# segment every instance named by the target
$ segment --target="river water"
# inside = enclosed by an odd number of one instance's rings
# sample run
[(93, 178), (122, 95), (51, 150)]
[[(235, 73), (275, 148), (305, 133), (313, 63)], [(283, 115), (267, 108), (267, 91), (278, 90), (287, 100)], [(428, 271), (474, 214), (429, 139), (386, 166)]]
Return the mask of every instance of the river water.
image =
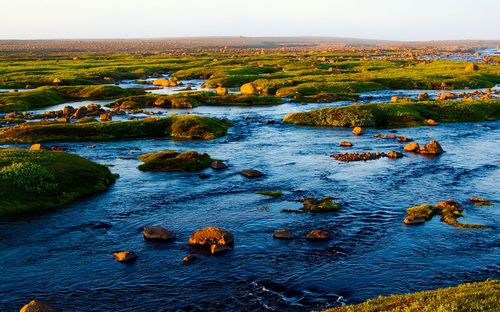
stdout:
[[(318, 129), (283, 124), (279, 122), (286, 113), (323, 107), (345, 105), (350, 102), (303, 105), (292, 103), (269, 107), (197, 107), (187, 112), (226, 118), (234, 122), (228, 136), (207, 142), (148, 139), (107, 142), (62, 143), (68, 150), (110, 167), (120, 178), (108, 191), (56, 211), (28, 217), (0, 220), (0, 311), (16, 311), (31, 298), (42, 299), (65, 311), (303, 311), (359, 302), (376, 296), (435, 288), (500, 277), (500, 242), (498, 234), (500, 193), (498, 185), (500, 178), (500, 122), (452, 123), (437, 126), (397, 129), (397, 135), (405, 135), (421, 143), (434, 139), (440, 142), (446, 152), (434, 159), (408, 154), (398, 160), (380, 159), (366, 162), (342, 163), (330, 158), (328, 154), (350, 151), (379, 151), (402, 150), (403, 143), (392, 140), (377, 140), (372, 135), (376, 133), (387, 134), (389, 130), (369, 129), (365, 135), (355, 136), (347, 129)], [(204, 170), (210, 178), (200, 179), (197, 173), (150, 173), (137, 171), (137, 155), (167, 149), (186, 150), (195, 149), (227, 162), (230, 168), (223, 171)], [(462, 202), (465, 207), (463, 222), (480, 223), (491, 227), (485, 230), (460, 230), (440, 222), (438, 217), (422, 226), (405, 226), (402, 222), (407, 207), (423, 203), (435, 203), (449, 198)], [(187, 240), (193, 231), (209, 225), (225, 228), (235, 235), (234, 251), (211, 257), (203, 255), (190, 265), (183, 265), (182, 259), (189, 251)], [(284, 214), (281, 209), (300, 207), (295, 200), (304, 196), (335, 196), (343, 205), (341, 212), (328, 214)], [(145, 242), (142, 236), (142, 227), (152, 225), (164, 226), (176, 232), (178, 237), (173, 243), (163, 244)], [(111, 253), (120, 250), (134, 250), (140, 257), (130, 266), (115, 262)], [(308, 243), (304, 237), (307, 231), (318, 228), (329, 231), (333, 239), (327, 242)], [(417, 91), (378, 91), (361, 95), (376, 100), (394, 95), (417, 95)], [(279, 241), (272, 238), (273, 231), (280, 228), (291, 229), (298, 238), (292, 241)], [(240, 176), (238, 172), (249, 167), (265, 172), (264, 178), (252, 180)], [(496, 202), (495, 206), (474, 207), (466, 201), (470, 197), (484, 197)], [(267, 189), (284, 191), (283, 198), (271, 199), (255, 193)], [(344, 139), (355, 145), (348, 149), (337, 146)], [(186, 112), (186, 110), (162, 110), (165, 114)], [(103, 222), (111, 226), (106, 229), (95, 225)]]

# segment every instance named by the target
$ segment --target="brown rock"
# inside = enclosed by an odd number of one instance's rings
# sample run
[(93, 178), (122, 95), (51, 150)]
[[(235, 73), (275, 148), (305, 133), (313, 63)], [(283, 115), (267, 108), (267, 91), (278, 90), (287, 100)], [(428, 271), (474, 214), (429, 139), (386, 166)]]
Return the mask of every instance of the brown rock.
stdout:
[(63, 115), (67, 117), (68, 117), (74, 114), (76, 110), (71, 106), (65, 106), (63, 109)]
[(418, 97), (418, 101), (426, 101), (430, 99), (429, 95), (425, 92), (423, 92), (419, 94)]
[(116, 261), (125, 263), (134, 261), (137, 259), (137, 255), (134, 252), (130, 251), (123, 251), (119, 252), (113, 253), (113, 255)]
[(227, 251), (231, 250), (231, 248), (227, 246), (216, 244), (214, 244), (210, 246), (210, 252), (213, 256), (213, 254)]
[(352, 152), (354, 153), (335, 154), (331, 154), (330, 157), (334, 158), (339, 161), (345, 162), (358, 161), (363, 161), (379, 159), (379, 158), (386, 157), (386, 154), (382, 152), (362, 152), (364, 153)]
[(407, 142), (412, 140), (409, 139), (405, 136), (398, 136), (397, 139), (399, 142)]
[(78, 108), (77, 108), (75, 112), (73, 113), (72, 117), (76, 118), (80, 118), (85, 116), (87, 113), (87, 107), (83, 106)]
[(465, 67), (465, 71), (475, 71), (479, 70), (479, 66), (477, 64), (471, 63), (469, 64)]
[(228, 94), (228, 89), (224, 87), (220, 86), (217, 88), (216, 89), (216, 93), (219, 95), (224, 95)]
[(188, 244), (192, 246), (198, 246), (202, 247), (211, 248), (210, 245), (231, 246), (234, 244), (234, 236), (229, 232), (223, 229), (215, 227), (206, 227), (202, 229), (195, 231), (188, 240)]
[(240, 87), (240, 92), (243, 94), (254, 94), (258, 93), (258, 91), (254, 84), (250, 82), (245, 84)]
[(110, 121), (112, 120), (112, 116), (108, 113), (101, 113), (99, 117), (100, 121), (104, 122), (105, 121)]
[(192, 254), (190, 254), (183, 257), (183, 262), (184, 264), (188, 264), (191, 263), (197, 259), (197, 256)]
[(210, 167), (215, 170), (222, 170), (227, 168), (227, 165), (222, 161), (219, 160), (215, 160), (210, 163)]
[(169, 241), (173, 239), (176, 237), (175, 233), (164, 228), (159, 226), (154, 226), (150, 227), (144, 227), (143, 234), (145, 239), (151, 240), (164, 241)]
[(420, 147), (419, 152), (425, 154), (442, 154), (444, 151), (438, 142), (434, 140), (432, 140), (424, 147)]
[(31, 145), (31, 146), (29, 150), (32, 151), (38, 151), (42, 150), (42, 145), (40, 144), (35, 144)]
[(263, 176), (264, 174), (261, 172), (257, 170), (251, 169), (247, 169), (240, 171), (240, 174), (248, 178), (258, 178)]
[(361, 127), (354, 127), (352, 131), (352, 133), (356, 135), (360, 135), (363, 134), (364, 131), (363, 130)]
[(340, 146), (345, 147), (351, 147), (354, 145), (350, 142), (346, 141), (343, 141), (339, 143)]
[(293, 239), (293, 235), (292, 235), (291, 231), (284, 229), (277, 229), (279, 230), (275, 230), (273, 234), (273, 238), (276, 239), (290, 240)]
[(311, 231), (306, 235), (306, 239), (311, 240), (317, 241), (322, 240), (328, 240), (329, 238), (329, 233), (325, 231), (317, 229)]
[(408, 152), (417, 152), (419, 149), (419, 144), (415, 142), (412, 142), (410, 143), (405, 146), (404, 145), (404, 150)]
[(46, 302), (34, 299), (20, 309), (20, 312), (56, 312), (56, 310), (54, 309)]
[(430, 126), (437, 126), (438, 124), (438, 122), (432, 119), (429, 119), (425, 120), (425, 123)]
[(391, 151), (387, 153), (387, 157), (392, 158), (399, 158), (403, 157), (403, 154), (399, 152), (395, 151)]
[(443, 210), (458, 211), (462, 211), (463, 209), (463, 207), (457, 202), (452, 199), (448, 199), (448, 200), (440, 202), (435, 207), (442, 211)]

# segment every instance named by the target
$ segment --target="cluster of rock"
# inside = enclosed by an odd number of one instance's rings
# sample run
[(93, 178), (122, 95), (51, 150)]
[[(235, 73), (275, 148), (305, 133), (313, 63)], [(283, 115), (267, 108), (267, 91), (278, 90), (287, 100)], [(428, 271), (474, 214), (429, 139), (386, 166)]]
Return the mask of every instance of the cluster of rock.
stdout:
[[(329, 233), (326, 231), (318, 229), (316, 229), (308, 232), (305, 236), (306, 239), (310, 241), (324, 241), (329, 239), (330, 237)], [(292, 231), (285, 229), (279, 229), (274, 231), (273, 236), (274, 239), (288, 240), (292, 240), (296, 237), (292, 234)]]
[(417, 142), (412, 142), (404, 146), (404, 150), (408, 152), (412, 152), (416, 153), (425, 154), (438, 155), (443, 153), (444, 151), (440, 144), (436, 141), (432, 139), (429, 143), (424, 146), (420, 146)]
[(112, 116), (114, 113), (108, 110), (102, 109), (101, 105), (95, 104), (89, 104), (89, 105), (76, 108), (70, 106), (66, 106), (63, 110), (51, 111), (46, 112), (39, 116), (33, 116), (41, 119), (56, 119), (61, 122), (68, 122), (72, 119), (79, 119), (87, 117), (98, 117), (102, 121), (108, 121), (112, 120)]
[(397, 141), (402, 142), (408, 142), (413, 140), (404, 136), (396, 136), (396, 134), (392, 133), (384, 135), (376, 133), (378, 134), (374, 134), (374, 137), (378, 139), (397, 139)]
[(373, 160), (385, 157), (392, 158), (398, 158), (403, 157), (402, 153), (395, 151), (391, 151), (387, 153), (383, 152), (365, 152), (339, 153), (335, 153), (330, 155), (330, 157), (334, 158), (339, 161), (343, 162), (362, 161)]

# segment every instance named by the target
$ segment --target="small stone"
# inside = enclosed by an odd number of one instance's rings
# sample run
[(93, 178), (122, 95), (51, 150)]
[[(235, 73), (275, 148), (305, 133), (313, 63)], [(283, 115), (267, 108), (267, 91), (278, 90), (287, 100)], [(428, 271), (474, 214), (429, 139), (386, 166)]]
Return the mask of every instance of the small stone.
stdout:
[(32, 151), (41, 151), (42, 149), (42, 145), (40, 144), (33, 144), (30, 148), (29, 150)]
[(290, 240), (293, 239), (293, 235), (292, 235), (291, 231), (283, 229), (277, 229), (279, 230), (275, 230), (273, 234), (273, 238), (276, 239)]
[(192, 254), (190, 254), (183, 257), (183, 263), (185, 264), (189, 264), (196, 260), (197, 258), (197, 256)]
[(342, 147), (351, 147), (354, 145), (350, 142), (346, 141), (343, 141), (338, 144)]
[(438, 122), (432, 119), (429, 119), (425, 120), (425, 123), (430, 126), (437, 126), (438, 124)]
[(404, 145), (404, 150), (408, 152), (417, 152), (419, 149), (420, 148), (418, 143), (414, 142), (412, 142), (410, 143), (405, 146)]
[(329, 239), (329, 233), (325, 231), (317, 229), (311, 231), (306, 235), (306, 239), (311, 240), (317, 241), (321, 240), (325, 240)]
[(387, 153), (387, 157), (390, 158), (399, 158), (403, 157), (403, 154), (399, 152), (395, 151), (391, 151)]
[(164, 241), (169, 241), (173, 239), (176, 237), (175, 233), (164, 228), (159, 226), (154, 226), (150, 227), (144, 227), (143, 234), (145, 239), (151, 240)]
[(352, 133), (356, 135), (360, 135), (363, 134), (364, 131), (363, 130), (361, 127), (354, 127), (352, 131)]
[(119, 252), (113, 253), (113, 255), (116, 261), (124, 263), (135, 261), (137, 259), (137, 255), (134, 252), (130, 251), (123, 251)]
[(258, 178), (263, 176), (264, 174), (261, 172), (257, 170), (251, 169), (241, 170), (240, 173), (241, 175), (246, 177), (249, 178)]
[(219, 160), (215, 160), (210, 163), (210, 167), (215, 170), (222, 170), (227, 168), (227, 165), (222, 161)]

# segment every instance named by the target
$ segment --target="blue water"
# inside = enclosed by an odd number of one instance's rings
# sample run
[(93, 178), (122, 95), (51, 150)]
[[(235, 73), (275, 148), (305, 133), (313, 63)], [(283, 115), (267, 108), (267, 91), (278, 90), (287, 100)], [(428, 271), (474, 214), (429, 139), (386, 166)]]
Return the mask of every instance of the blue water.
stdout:
[[(198, 107), (188, 112), (227, 118), (235, 123), (227, 137), (205, 142), (150, 139), (109, 142), (62, 143), (69, 151), (106, 165), (120, 176), (115, 185), (106, 192), (53, 212), (22, 218), (0, 220), (0, 311), (16, 311), (31, 298), (42, 299), (65, 311), (303, 311), (357, 302), (381, 295), (429, 289), (500, 277), (500, 260), (498, 227), (500, 195), (498, 184), (500, 177), (500, 122), (453, 123), (430, 127), (398, 129), (397, 135), (405, 135), (421, 143), (437, 139), (446, 152), (434, 159), (408, 154), (398, 160), (382, 159), (365, 162), (339, 163), (328, 154), (349, 151), (401, 151), (403, 144), (393, 140), (377, 140), (372, 135), (376, 133), (387, 134), (389, 130), (369, 129), (365, 135), (355, 136), (347, 129), (322, 129), (292, 126), (279, 122), (286, 113), (328, 106), (346, 105), (350, 102), (304, 105), (289, 103), (272, 107), (239, 108), (235, 107)], [(230, 168), (223, 171), (204, 170), (210, 178), (201, 180), (196, 173), (146, 173), (137, 170), (139, 154), (168, 149), (184, 150), (195, 149), (227, 162)], [(402, 223), (407, 206), (424, 203), (434, 203), (451, 198), (465, 204), (465, 222), (481, 223), (491, 227), (485, 230), (460, 230), (442, 223), (436, 218), (422, 226), (407, 227)], [(182, 264), (182, 259), (189, 251), (187, 240), (193, 231), (209, 225), (223, 227), (236, 235), (234, 251), (213, 257), (203, 256), (188, 266)], [(305, 196), (338, 196), (343, 206), (341, 212), (321, 215), (280, 213), (283, 208), (299, 208), (296, 199)], [(142, 236), (142, 226), (161, 225), (176, 232), (178, 239), (171, 243), (159, 244), (145, 242)], [(134, 250), (140, 256), (134, 264), (126, 265), (113, 261), (112, 251)], [(312, 243), (303, 239), (307, 231), (318, 228), (330, 231), (331, 241)], [(272, 240), (272, 232), (280, 228), (290, 228), (298, 238), (292, 241)], [(265, 173), (262, 179), (250, 180), (238, 175), (239, 170), (255, 168)], [(484, 197), (496, 202), (495, 206), (475, 207), (466, 202), (469, 197)], [(265, 189), (282, 190), (285, 194), (282, 198), (271, 199), (254, 193)], [(99, 222), (110, 223), (110, 229), (96, 229), (91, 226)], [(337, 146), (344, 139), (355, 145), (348, 149)], [(164, 114), (186, 112), (186, 110), (162, 110)], [(386, 91), (386, 97), (397, 91)]]

